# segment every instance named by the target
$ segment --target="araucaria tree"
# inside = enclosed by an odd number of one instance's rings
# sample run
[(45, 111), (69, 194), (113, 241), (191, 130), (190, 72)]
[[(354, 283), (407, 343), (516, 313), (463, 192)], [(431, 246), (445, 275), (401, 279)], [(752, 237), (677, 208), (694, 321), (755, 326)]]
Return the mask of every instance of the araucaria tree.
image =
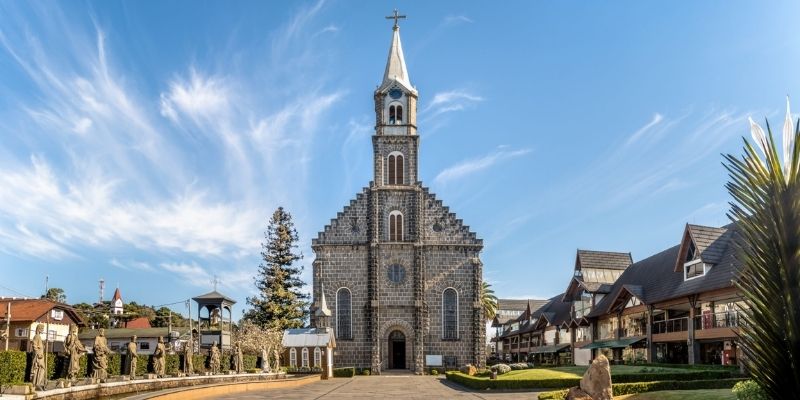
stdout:
[(262, 243), (262, 262), (259, 266), (258, 275), (254, 278), (258, 292), (257, 296), (247, 298), (247, 303), (253, 307), (245, 313), (244, 318), (264, 328), (280, 330), (303, 327), (308, 311), (308, 295), (300, 290), (305, 284), (300, 278), (303, 266), (296, 266), (296, 262), (302, 258), (302, 254), (297, 253), (298, 236), (289, 213), (280, 206), (272, 215), (265, 235), (266, 243)]
[(751, 131), (757, 149), (745, 140), (744, 155), (740, 158), (730, 155), (725, 156), (731, 179), (727, 187), (734, 200), (730, 216), (738, 224), (741, 240), (743, 268), (736, 283), (741, 290), (749, 307), (744, 313), (745, 324), (741, 327), (741, 340), (751, 376), (772, 399), (795, 398), (800, 392), (800, 172), (800, 127), (793, 126), (787, 100), (787, 111), (783, 129), (782, 157), (783, 165), (768, 123), (766, 135), (760, 126), (751, 120)]

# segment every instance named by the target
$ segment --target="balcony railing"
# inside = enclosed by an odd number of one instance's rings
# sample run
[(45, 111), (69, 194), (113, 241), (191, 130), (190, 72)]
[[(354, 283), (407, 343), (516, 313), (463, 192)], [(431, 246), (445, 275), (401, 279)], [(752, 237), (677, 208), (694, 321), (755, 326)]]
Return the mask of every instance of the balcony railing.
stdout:
[(696, 316), (694, 320), (694, 326), (695, 330), (711, 329), (716, 328), (732, 328), (741, 326), (743, 321), (740, 320), (738, 311), (725, 311), (727, 312), (711, 313)]
[(656, 334), (688, 331), (688, 317), (683, 317), (681, 318), (669, 319), (667, 320), (654, 322), (652, 328), (652, 333)]

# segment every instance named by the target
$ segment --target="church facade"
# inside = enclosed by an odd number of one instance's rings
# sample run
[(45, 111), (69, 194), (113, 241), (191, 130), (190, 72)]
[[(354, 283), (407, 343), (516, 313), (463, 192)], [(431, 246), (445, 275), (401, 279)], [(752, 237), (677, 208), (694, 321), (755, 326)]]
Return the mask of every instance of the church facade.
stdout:
[(482, 283), (481, 240), (418, 179), (418, 161), (420, 138), (417, 132), (417, 113), (418, 91), (411, 85), (403, 54), (396, 18), (383, 81), (374, 93), (376, 124), (372, 139), (374, 180), (351, 200), (311, 243), (314, 252), (312, 326), (333, 328), (337, 344), (333, 364), (340, 366), (370, 367), (374, 375), (386, 369), (404, 369), (422, 373), (426, 367), (441, 363), (454, 367), (469, 363), (478, 366), (485, 364), (485, 329), (483, 312), (479, 298)]

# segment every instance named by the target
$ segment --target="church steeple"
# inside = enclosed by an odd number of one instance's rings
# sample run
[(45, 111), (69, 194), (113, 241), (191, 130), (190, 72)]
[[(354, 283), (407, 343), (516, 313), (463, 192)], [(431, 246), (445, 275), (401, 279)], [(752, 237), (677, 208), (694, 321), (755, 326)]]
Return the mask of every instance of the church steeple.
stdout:
[(403, 53), (399, 30), (399, 26), (395, 24), (393, 28), (392, 42), (390, 47), (382, 83), (381, 89), (388, 87), (394, 82), (400, 83), (407, 91), (416, 92), (411, 84)]
[[(417, 158), (419, 139), (417, 135), (417, 106), (418, 92), (411, 84), (403, 53), (397, 20), (405, 18), (395, 10), (393, 15), (385, 18), (394, 20), (391, 43), (382, 82), (375, 91), (374, 96), (376, 117), (375, 134), (373, 139), (374, 153), (375, 182), (377, 186), (407, 186), (417, 183)], [(396, 231), (392, 237), (404, 237), (401, 231)]]

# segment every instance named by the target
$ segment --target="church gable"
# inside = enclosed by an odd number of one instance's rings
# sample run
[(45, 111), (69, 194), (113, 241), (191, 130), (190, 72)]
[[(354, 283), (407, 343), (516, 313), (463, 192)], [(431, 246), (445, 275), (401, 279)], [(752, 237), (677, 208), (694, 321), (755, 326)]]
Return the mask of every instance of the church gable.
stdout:
[(435, 194), (431, 193), (428, 188), (423, 188), (423, 207), (425, 207), (422, 230), (424, 231), (424, 241), (431, 244), (435, 243), (450, 244), (469, 244), (482, 246), (482, 239), (477, 238), (476, 233), (470, 231), (470, 227), (466, 225), (440, 200), (436, 198)]
[(319, 233), (317, 238), (312, 240), (312, 245), (331, 244), (349, 244), (364, 243), (368, 241), (367, 236), (367, 232), (368, 188), (364, 188), (361, 193), (357, 194), (356, 198), (351, 200), (349, 205), (346, 205), (343, 210), (337, 214), (336, 218), (331, 219), (330, 223), (324, 227), (323, 231)]

